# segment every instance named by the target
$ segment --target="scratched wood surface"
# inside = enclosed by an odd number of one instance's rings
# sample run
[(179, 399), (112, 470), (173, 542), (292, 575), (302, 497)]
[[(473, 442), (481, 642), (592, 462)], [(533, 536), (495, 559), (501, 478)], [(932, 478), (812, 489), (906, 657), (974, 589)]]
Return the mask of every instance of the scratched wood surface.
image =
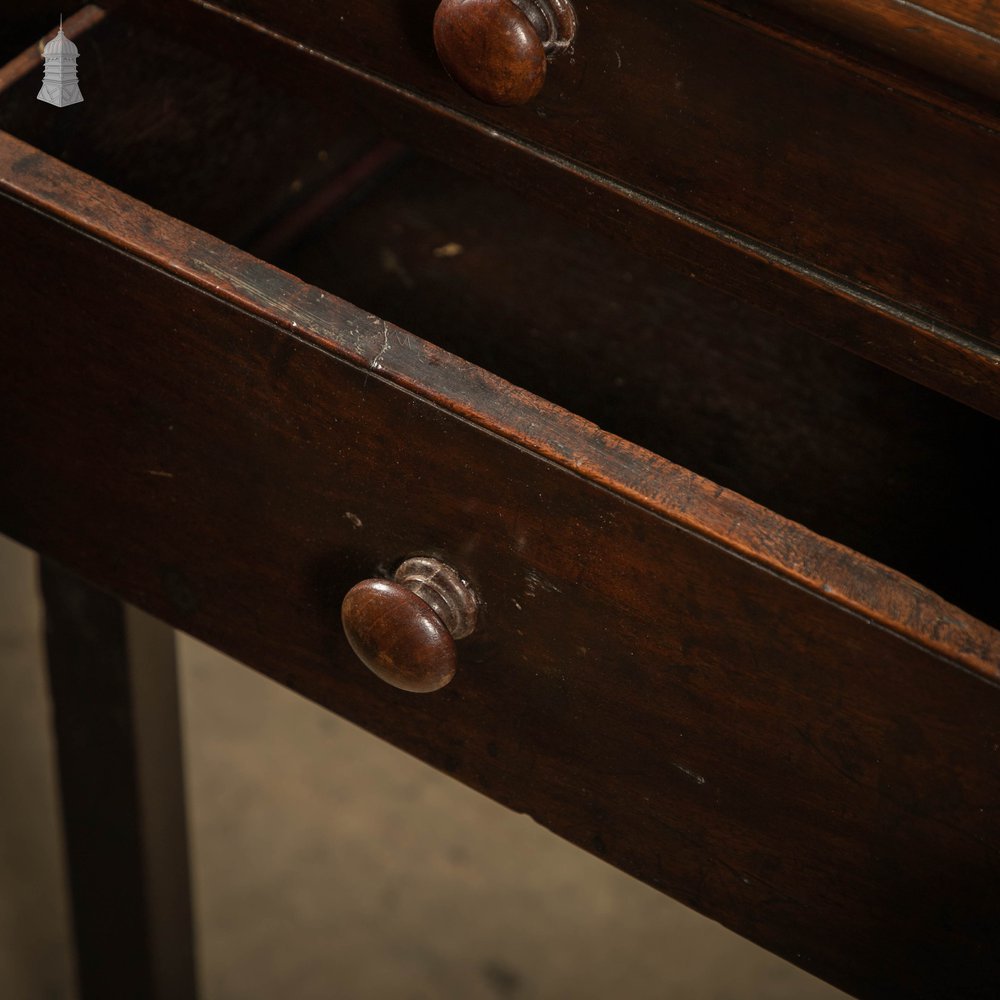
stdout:
[(309, 87), (321, 101), (331, 82), (347, 78), (366, 89), (389, 127), (446, 155), (473, 160), (548, 202), (585, 215), (707, 279), (781, 311), (795, 322), (997, 416), (998, 287), (993, 277), (1000, 254), (1000, 152), (995, 101), (983, 108), (908, 82), (716, 3), (636, 1), (587, 5), (572, 56), (553, 61), (545, 89), (536, 101), (521, 108), (494, 108), (473, 100), (451, 81), (435, 59), (430, 28), (436, 2), (343, 5), (338, 17), (316, 18), (311, 3), (228, 0), (219, 5), (184, 0), (192, 23), (213, 23), (239, 46), (258, 44), (275, 54), (255, 56), (254, 65), (273, 80), (315, 73)]
[[(352, 162), (373, 138), (348, 100), (329, 116), (308, 113), (301, 104), (221, 68), (189, 45), (166, 41), (138, 20), (117, 15), (88, 32), (84, 50), (106, 54), (127, 48), (137, 59), (108, 61), (108, 66), (88, 87), (99, 116), (65, 125), (24, 93), (31, 77), (0, 112), (21, 135), (120, 188), (197, 225), (269, 254), (299, 231), (310, 206), (286, 182), (293, 168), (315, 185), (319, 150), (327, 167), (348, 163), (338, 178), (348, 179), (373, 156), (395, 176), (375, 197), (357, 198), (365, 173), (339, 191), (348, 215), (326, 203), (317, 208), (341, 219), (280, 260), (282, 266), (598, 423), (766, 506), (902, 571), (979, 617), (996, 623), (1000, 601), (988, 568), (1000, 555), (987, 508), (966, 498), (989, 494), (990, 469), (977, 456), (997, 450), (996, 424), (812, 338), (801, 338), (791, 325), (741, 305), (607, 239), (566, 224), (536, 204), (428, 160), (399, 171), (376, 148)], [(458, 237), (470, 252), (438, 259), (424, 239), (434, 231)], [(288, 103), (281, 119), (289, 140), (275, 152), (270, 117), (230, 108), (235, 103), (275, 113), (283, 100)], [(283, 222), (269, 234), (246, 224), (264, 204), (284, 205)], [(141, 116), (161, 107), (169, 99), (138, 154), (129, 138)], [(560, 337), (540, 334), (542, 300), (559, 312)], [(207, 71), (215, 81), (208, 108), (199, 81)], [(149, 65), (157, 65), (160, 82), (149, 87)], [(173, 183), (178, 170), (191, 179), (187, 185)], [(453, 287), (478, 290), (457, 298)]]
[[(796, 331), (792, 326), (715, 292), (624, 246), (566, 223), (559, 214), (430, 160), (402, 163), (368, 147), (373, 135), (348, 100), (326, 117), (242, 77), (179, 41), (168, 42), (138, 20), (115, 15), (95, 29), (87, 13), (85, 50), (101, 58), (126, 48), (136, 59), (113, 59), (88, 86), (97, 117), (74, 120), (69, 128), (31, 97), (38, 54), (0, 117), (42, 148), (189, 222), (268, 254), (297, 235), (311, 203), (290, 190), (296, 180), (315, 186), (321, 166), (344, 181), (340, 210), (326, 201), (317, 208), (333, 220), (279, 260), (281, 266), (609, 429), (921, 581), (964, 609), (996, 624), (1000, 600), (989, 568), (1000, 556), (989, 509), (967, 498), (989, 494), (990, 468), (977, 457), (996, 451), (998, 430), (991, 420)], [(269, 234), (249, 224), (263, 205), (284, 205), (283, 222)], [(391, 176), (374, 197), (360, 198), (370, 180), (362, 167), (373, 157)], [(140, 118), (162, 108), (137, 151), (131, 137)], [(284, 101), (282, 144), (276, 153), (270, 117)], [(451, 257), (433, 255), (456, 238), (466, 251)], [(549, 309), (559, 314), (559, 336), (544, 332)], [(214, 79), (207, 104), (200, 79)], [(157, 66), (158, 83), (150, 87), (149, 66)]]
[(1000, 558), (991, 507), (976, 500), (991, 494), (992, 470), (981, 456), (1000, 452), (1000, 425), (990, 418), (796, 330), (764, 313), (681, 275), (507, 191), (415, 155), (399, 165), (369, 196), (327, 218), (276, 261), (281, 267), (464, 358), (824, 535), (902, 571), (984, 620), (1000, 625), (1000, 585), (991, 569)]
[[(131, 200), (7, 136), (0, 144), (0, 224), (21, 236), (1, 246), (6, 332), (0, 343), (0, 528), (213, 644), (762, 944), (861, 996), (993, 997), (1000, 975), (993, 931), (998, 879), (1000, 636), (904, 578), (472, 367), (380, 320)], [(416, 699), (383, 686), (352, 659), (338, 626), (337, 606), (347, 587), (415, 551), (446, 555), (484, 598), (483, 629), (461, 645), (459, 675), (441, 695)], [(59, 323), (38, 322), (60, 303)]]

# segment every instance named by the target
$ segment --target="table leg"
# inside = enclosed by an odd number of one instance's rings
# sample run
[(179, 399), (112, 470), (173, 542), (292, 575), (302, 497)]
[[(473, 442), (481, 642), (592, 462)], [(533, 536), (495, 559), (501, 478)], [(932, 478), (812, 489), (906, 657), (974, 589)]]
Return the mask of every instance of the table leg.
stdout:
[(192, 1000), (196, 986), (176, 664), (172, 631), (168, 626), (98, 590), (53, 563), (42, 560), (41, 579), (45, 607), (47, 659), (52, 702), (81, 1000), (137, 998)]

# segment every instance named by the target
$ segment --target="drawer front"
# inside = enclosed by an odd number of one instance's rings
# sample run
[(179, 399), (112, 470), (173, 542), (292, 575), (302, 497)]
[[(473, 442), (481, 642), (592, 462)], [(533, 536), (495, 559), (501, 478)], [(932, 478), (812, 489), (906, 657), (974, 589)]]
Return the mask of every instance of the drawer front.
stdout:
[(798, 15), (803, 15), (837, 33), (962, 85), (995, 100), (1000, 98), (1000, 15), (993, 4), (966, 0), (926, 0), (921, 4), (900, 3), (895, 0), (798, 0), (778, 0), (779, 5)]
[[(1000, 637), (911, 582), (480, 371), (393, 327), (0, 134), (0, 226), (20, 236), (2, 244), (4, 329), (0, 353), (0, 529), (361, 725), (767, 947), (860, 995), (991, 996), (1000, 975), (994, 940), (1000, 788)], [(459, 675), (437, 695), (406, 695), (379, 682), (354, 659), (339, 628), (339, 603), (349, 587), (413, 554), (440, 555), (472, 582), (483, 602), (478, 630), (459, 644)]]
[(1000, 153), (995, 112), (963, 105), (831, 48), (823, 48), (713, 2), (576, 3), (579, 27), (571, 50), (553, 57), (541, 95), (522, 107), (495, 107), (473, 99), (446, 75), (435, 52), (431, 30), (437, 2), (343, 4), (324, 17), (306, 0), (220, 0), (219, 8), (389, 83), (406, 88), (504, 133), (580, 165), (597, 176), (634, 189), (724, 246), (790, 267), (805, 281), (828, 288), (888, 317), (903, 312), (911, 326), (942, 336), (962, 335), (995, 347), (1000, 341), (998, 289), (993, 277), (1000, 254)]

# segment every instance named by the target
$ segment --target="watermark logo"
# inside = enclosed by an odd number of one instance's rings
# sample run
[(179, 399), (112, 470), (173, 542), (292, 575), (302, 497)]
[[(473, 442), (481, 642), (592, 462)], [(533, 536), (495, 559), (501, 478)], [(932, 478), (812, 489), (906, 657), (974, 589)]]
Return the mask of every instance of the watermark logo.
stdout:
[(42, 86), (37, 99), (58, 107), (63, 107), (84, 101), (78, 84), (77, 67), (78, 50), (76, 45), (64, 35), (61, 16), (58, 34), (46, 44), (43, 51), (44, 63), (44, 74)]

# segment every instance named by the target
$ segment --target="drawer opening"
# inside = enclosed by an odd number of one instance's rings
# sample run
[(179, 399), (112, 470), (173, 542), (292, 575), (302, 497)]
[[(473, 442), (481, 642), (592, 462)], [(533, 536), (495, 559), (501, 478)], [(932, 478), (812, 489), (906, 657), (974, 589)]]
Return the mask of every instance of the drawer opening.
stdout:
[(485, 181), (414, 155), (397, 165), (367, 197), (324, 219), (276, 261), (283, 268), (680, 465), (907, 574), (984, 620), (1000, 625), (996, 586), (984, 579), (986, 568), (1000, 559), (999, 535), (992, 529), (990, 456), (1000, 454), (1000, 430), (992, 419), (692, 280)]
[(85, 104), (56, 110), (35, 100), (40, 67), (0, 92), (0, 127), (159, 209), (251, 251), (282, 268), (617, 434), (910, 576), (991, 625), (1000, 626), (998, 587), (985, 576), (1000, 559), (1000, 537), (994, 527), (993, 465), (1000, 450), (1000, 433), (992, 419), (852, 355), (585, 228), (545, 205), (406, 150), (381, 134), (345, 94), (341, 120), (261, 83), (244, 71), (149, 28), (124, 11), (94, 22), (81, 41), (80, 78)]

